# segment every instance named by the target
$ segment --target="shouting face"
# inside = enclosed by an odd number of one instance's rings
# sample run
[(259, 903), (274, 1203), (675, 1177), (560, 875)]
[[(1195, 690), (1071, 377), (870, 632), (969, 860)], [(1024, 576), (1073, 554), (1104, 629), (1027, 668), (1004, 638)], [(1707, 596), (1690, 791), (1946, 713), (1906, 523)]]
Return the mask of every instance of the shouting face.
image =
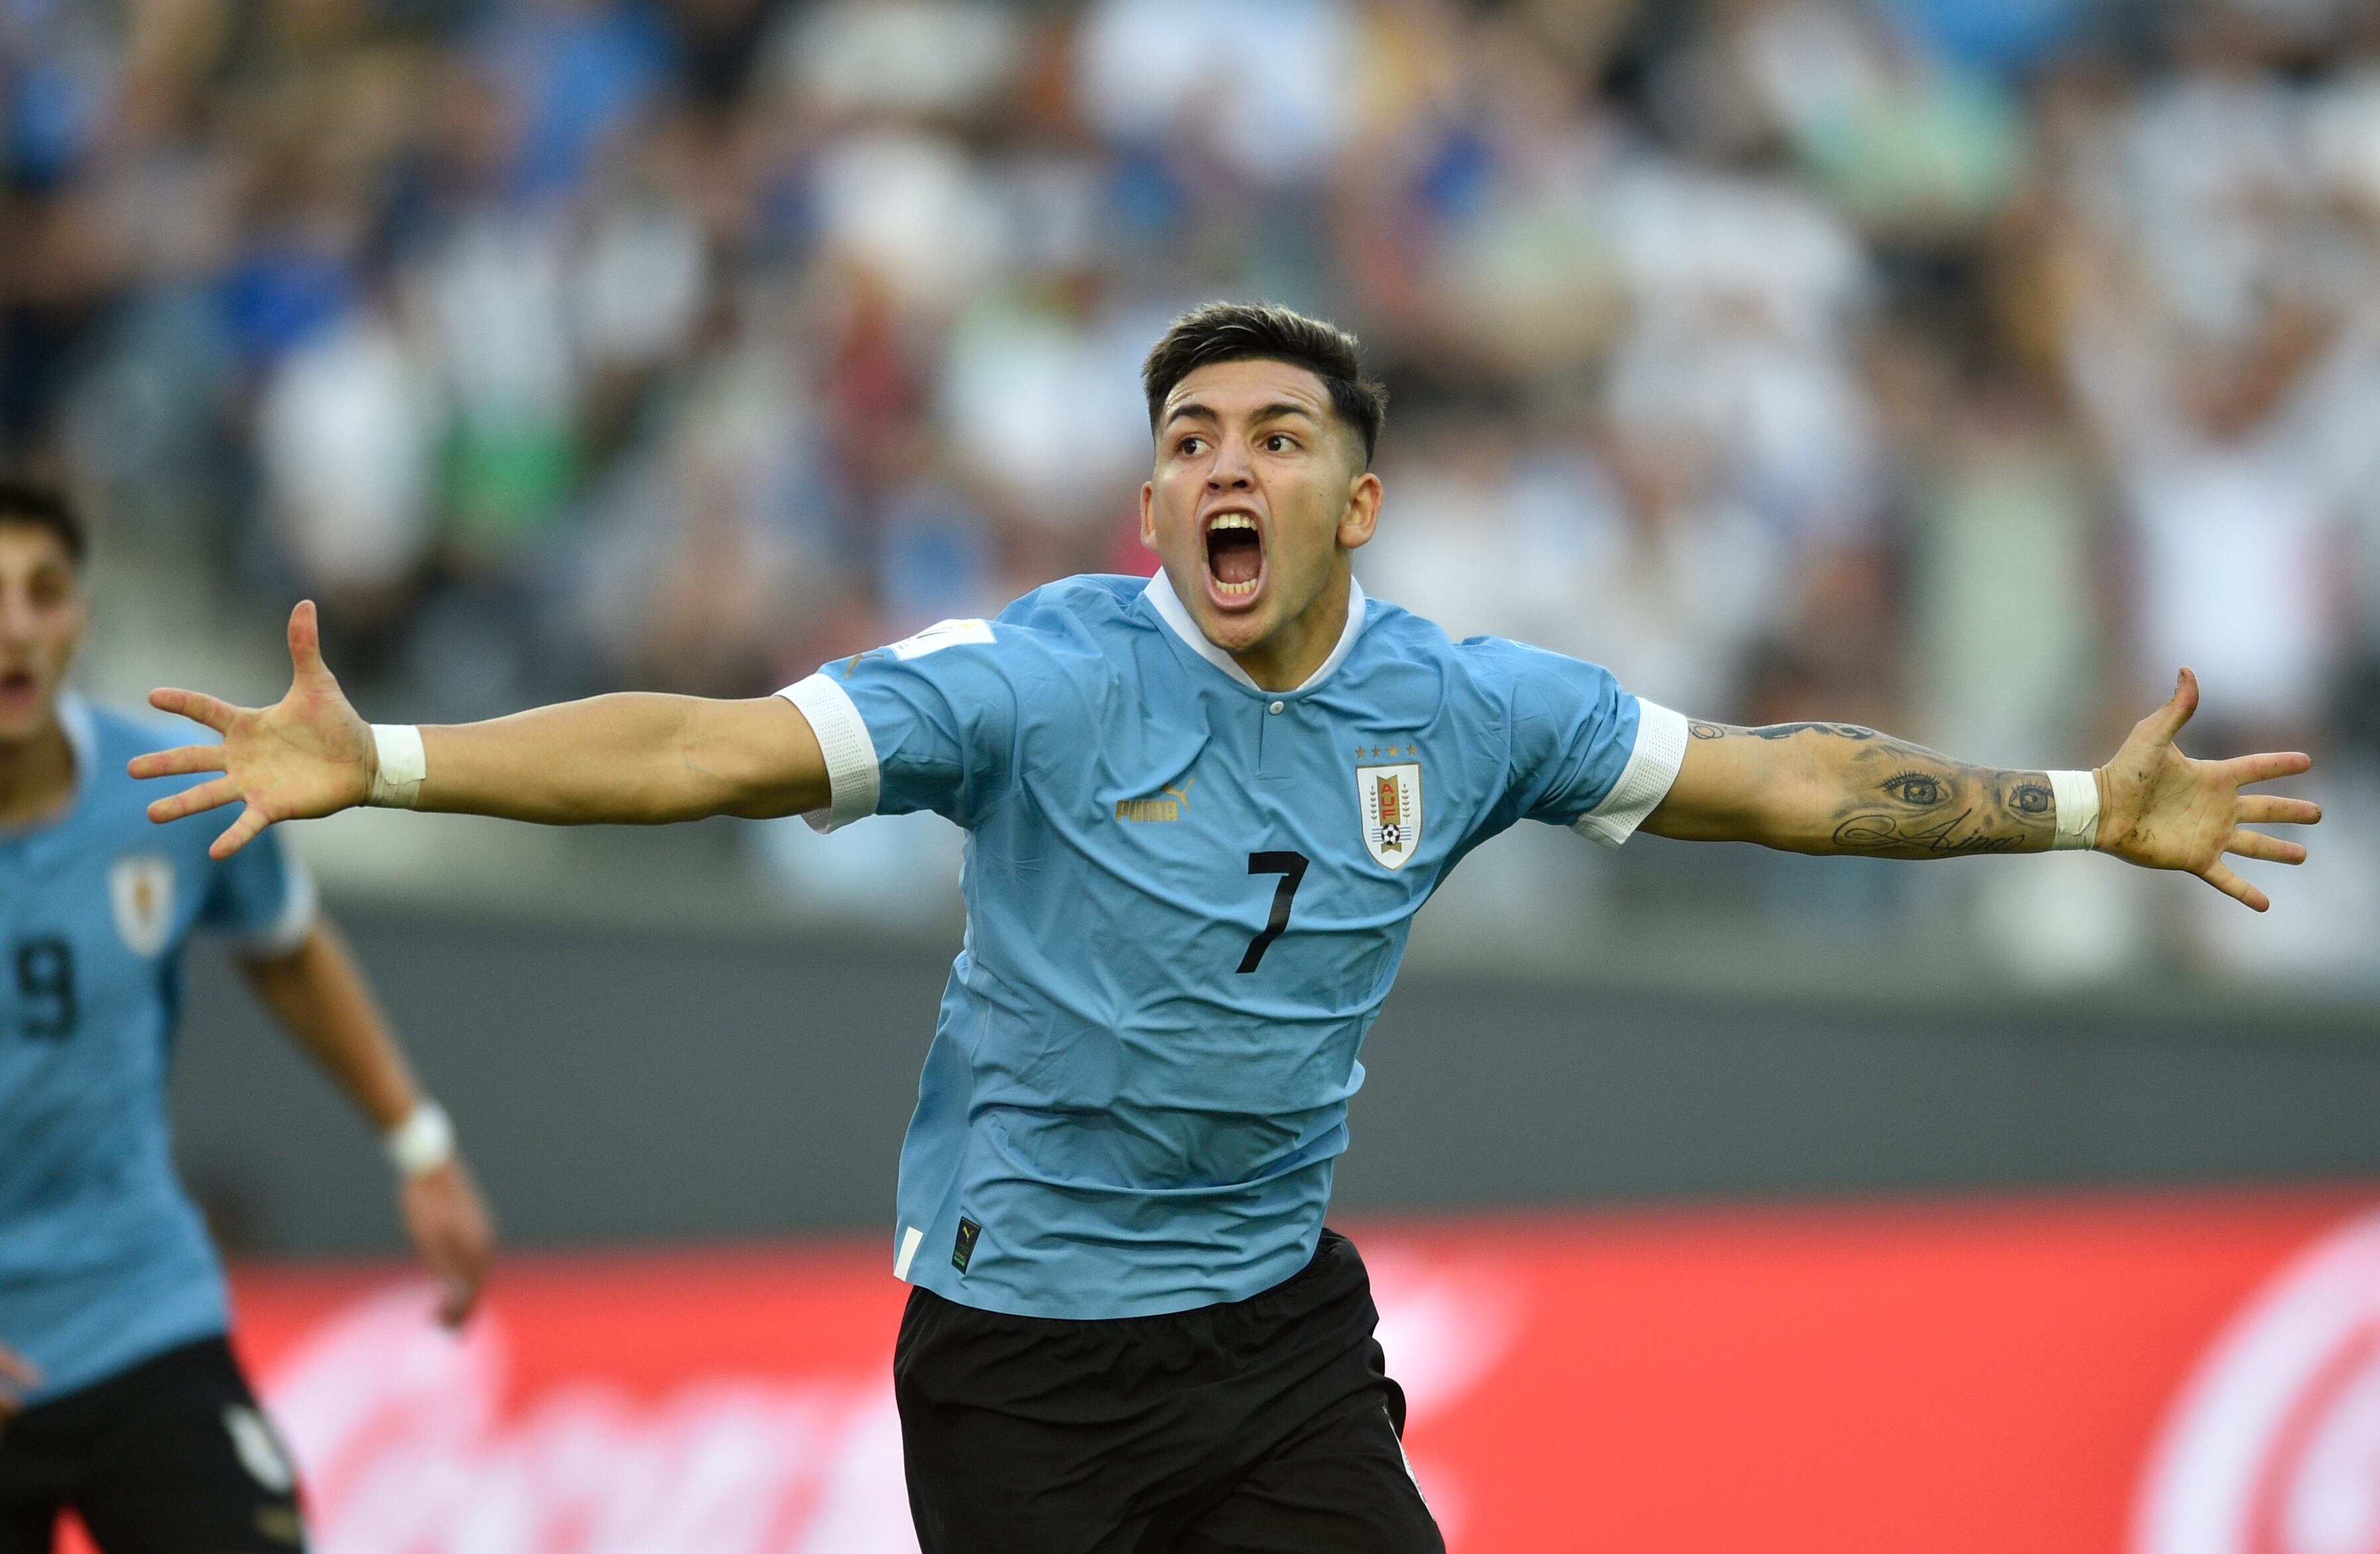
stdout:
[(0, 744), (20, 743), (42, 734), (51, 724), (56, 698), (87, 620), (85, 601), (77, 568), (64, 543), (49, 530), (30, 524), (9, 523), (0, 515)]
[(1307, 369), (1270, 360), (1245, 359), (1208, 365), (1186, 375), (1166, 398), (1157, 424), (1155, 472), (1142, 492), (1142, 540), (1158, 552), (1171, 584), (1208, 638), (1234, 656), (1260, 686), (1286, 689), (1299, 683), (1328, 656), (1344, 621), (1349, 581), (1348, 552), (1371, 539), (1382, 488), (1365, 468), (1360, 436), (1336, 414), (1322, 379)]

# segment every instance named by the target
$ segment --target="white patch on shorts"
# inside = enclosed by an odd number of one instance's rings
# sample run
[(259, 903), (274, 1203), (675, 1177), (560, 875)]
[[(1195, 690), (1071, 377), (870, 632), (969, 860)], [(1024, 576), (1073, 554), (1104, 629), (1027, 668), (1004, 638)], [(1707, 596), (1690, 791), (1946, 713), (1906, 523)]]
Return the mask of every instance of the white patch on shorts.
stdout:
[(276, 1496), (288, 1495), (295, 1488), (295, 1473), (272, 1427), (256, 1409), (243, 1405), (231, 1405), (225, 1408), (223, 1421), (242, 1465), (261, 1487)]

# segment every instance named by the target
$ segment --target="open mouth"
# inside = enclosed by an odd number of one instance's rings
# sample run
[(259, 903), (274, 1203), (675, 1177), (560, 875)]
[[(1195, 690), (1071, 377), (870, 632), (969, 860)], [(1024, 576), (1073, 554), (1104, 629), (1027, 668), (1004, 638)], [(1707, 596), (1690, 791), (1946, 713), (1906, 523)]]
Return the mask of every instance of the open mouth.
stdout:
[(41, 710), (44, 695), (42, 679), (31, 668), (23, 666), (0, 667), (0, 717), (6, 718), (13, 729)]
[(1228, 604), (1252, 602), (1260, 587), (1266, 565), (1261, 533), (1252, 515), (1227, 511), (1210, 517), (1206, 529), (1207, 558), (1211, 589), (1218, 602)]

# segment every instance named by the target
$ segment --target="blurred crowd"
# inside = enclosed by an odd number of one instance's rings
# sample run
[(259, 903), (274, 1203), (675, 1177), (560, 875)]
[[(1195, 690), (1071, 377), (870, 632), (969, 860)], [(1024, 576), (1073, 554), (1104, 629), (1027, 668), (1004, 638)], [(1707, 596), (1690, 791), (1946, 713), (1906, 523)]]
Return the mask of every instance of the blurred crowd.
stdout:
[(602, 687), (761, 693), (834, 654), (1002, 602), (1068, 570), (1148, 570), (1132, 516), (1149, 448), (1137, 360), (1172, 313), (1209, 297), (1274, 297), (1353, 327), (1392, 391), (1381, 537), (1360, 559), (1367, 588), (1465, 632), (1497, 632), (1608, 662), (1634, 690), (1707, 717), (1865, 720), (1985, 760), (2085, 765), (2189, 663), (2208, 690), (2204, 747), (2277, 742), (2353, 767), (2380, 734), (2380, 6), (2347, 0), (0, 0), (0, 444), (81, 491), (125, 565), (162, 569), (227, 614), (322, 598), (334, 663), (422, 718), (459, 718)]

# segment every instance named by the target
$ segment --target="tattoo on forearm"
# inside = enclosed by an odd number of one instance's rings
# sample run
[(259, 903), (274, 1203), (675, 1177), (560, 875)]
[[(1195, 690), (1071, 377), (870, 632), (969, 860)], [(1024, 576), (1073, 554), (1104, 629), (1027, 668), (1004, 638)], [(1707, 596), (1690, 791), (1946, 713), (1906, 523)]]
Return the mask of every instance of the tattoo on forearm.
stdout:
[(1706, 722), (1690, 722), (1692, 736), (1707, 741), (1743, 736), (1780, 742), (1800, 735), (1852, 742), (1858, 747), (1826, 758), (1841, 771), (1843, 796), (1831, 817), (1830, 849), (1878, 856), (1916, 859), (2044, 850), (2055, 832), (2055, 799), (2046, 774), (1967, 765), (1857, 724), (1807, 722), (1746, 728)]
[(1699, 740), (1717, 740), (1732, 735), (1754, 737), (1773, 741), (1783, 740), (1803, 732), (1853, 740), (1866, 741), (1883, 738), (1876, 731), (1855, 724), (1815, 722), (1801, 722), (1748, 728), (1697, 721), (1689, 722), (1690, 734)]
[(1831, 835), (1837, 845), (1844, 850), (1900, 857), (1931, 857), (2012, 852), (2022, 847), (2026, 838), (2022, 833), (1994, 832), (1970, 809), (1945, 818), (1918, 820), (1879, 813), (1858, 814), (1840, 823)]

